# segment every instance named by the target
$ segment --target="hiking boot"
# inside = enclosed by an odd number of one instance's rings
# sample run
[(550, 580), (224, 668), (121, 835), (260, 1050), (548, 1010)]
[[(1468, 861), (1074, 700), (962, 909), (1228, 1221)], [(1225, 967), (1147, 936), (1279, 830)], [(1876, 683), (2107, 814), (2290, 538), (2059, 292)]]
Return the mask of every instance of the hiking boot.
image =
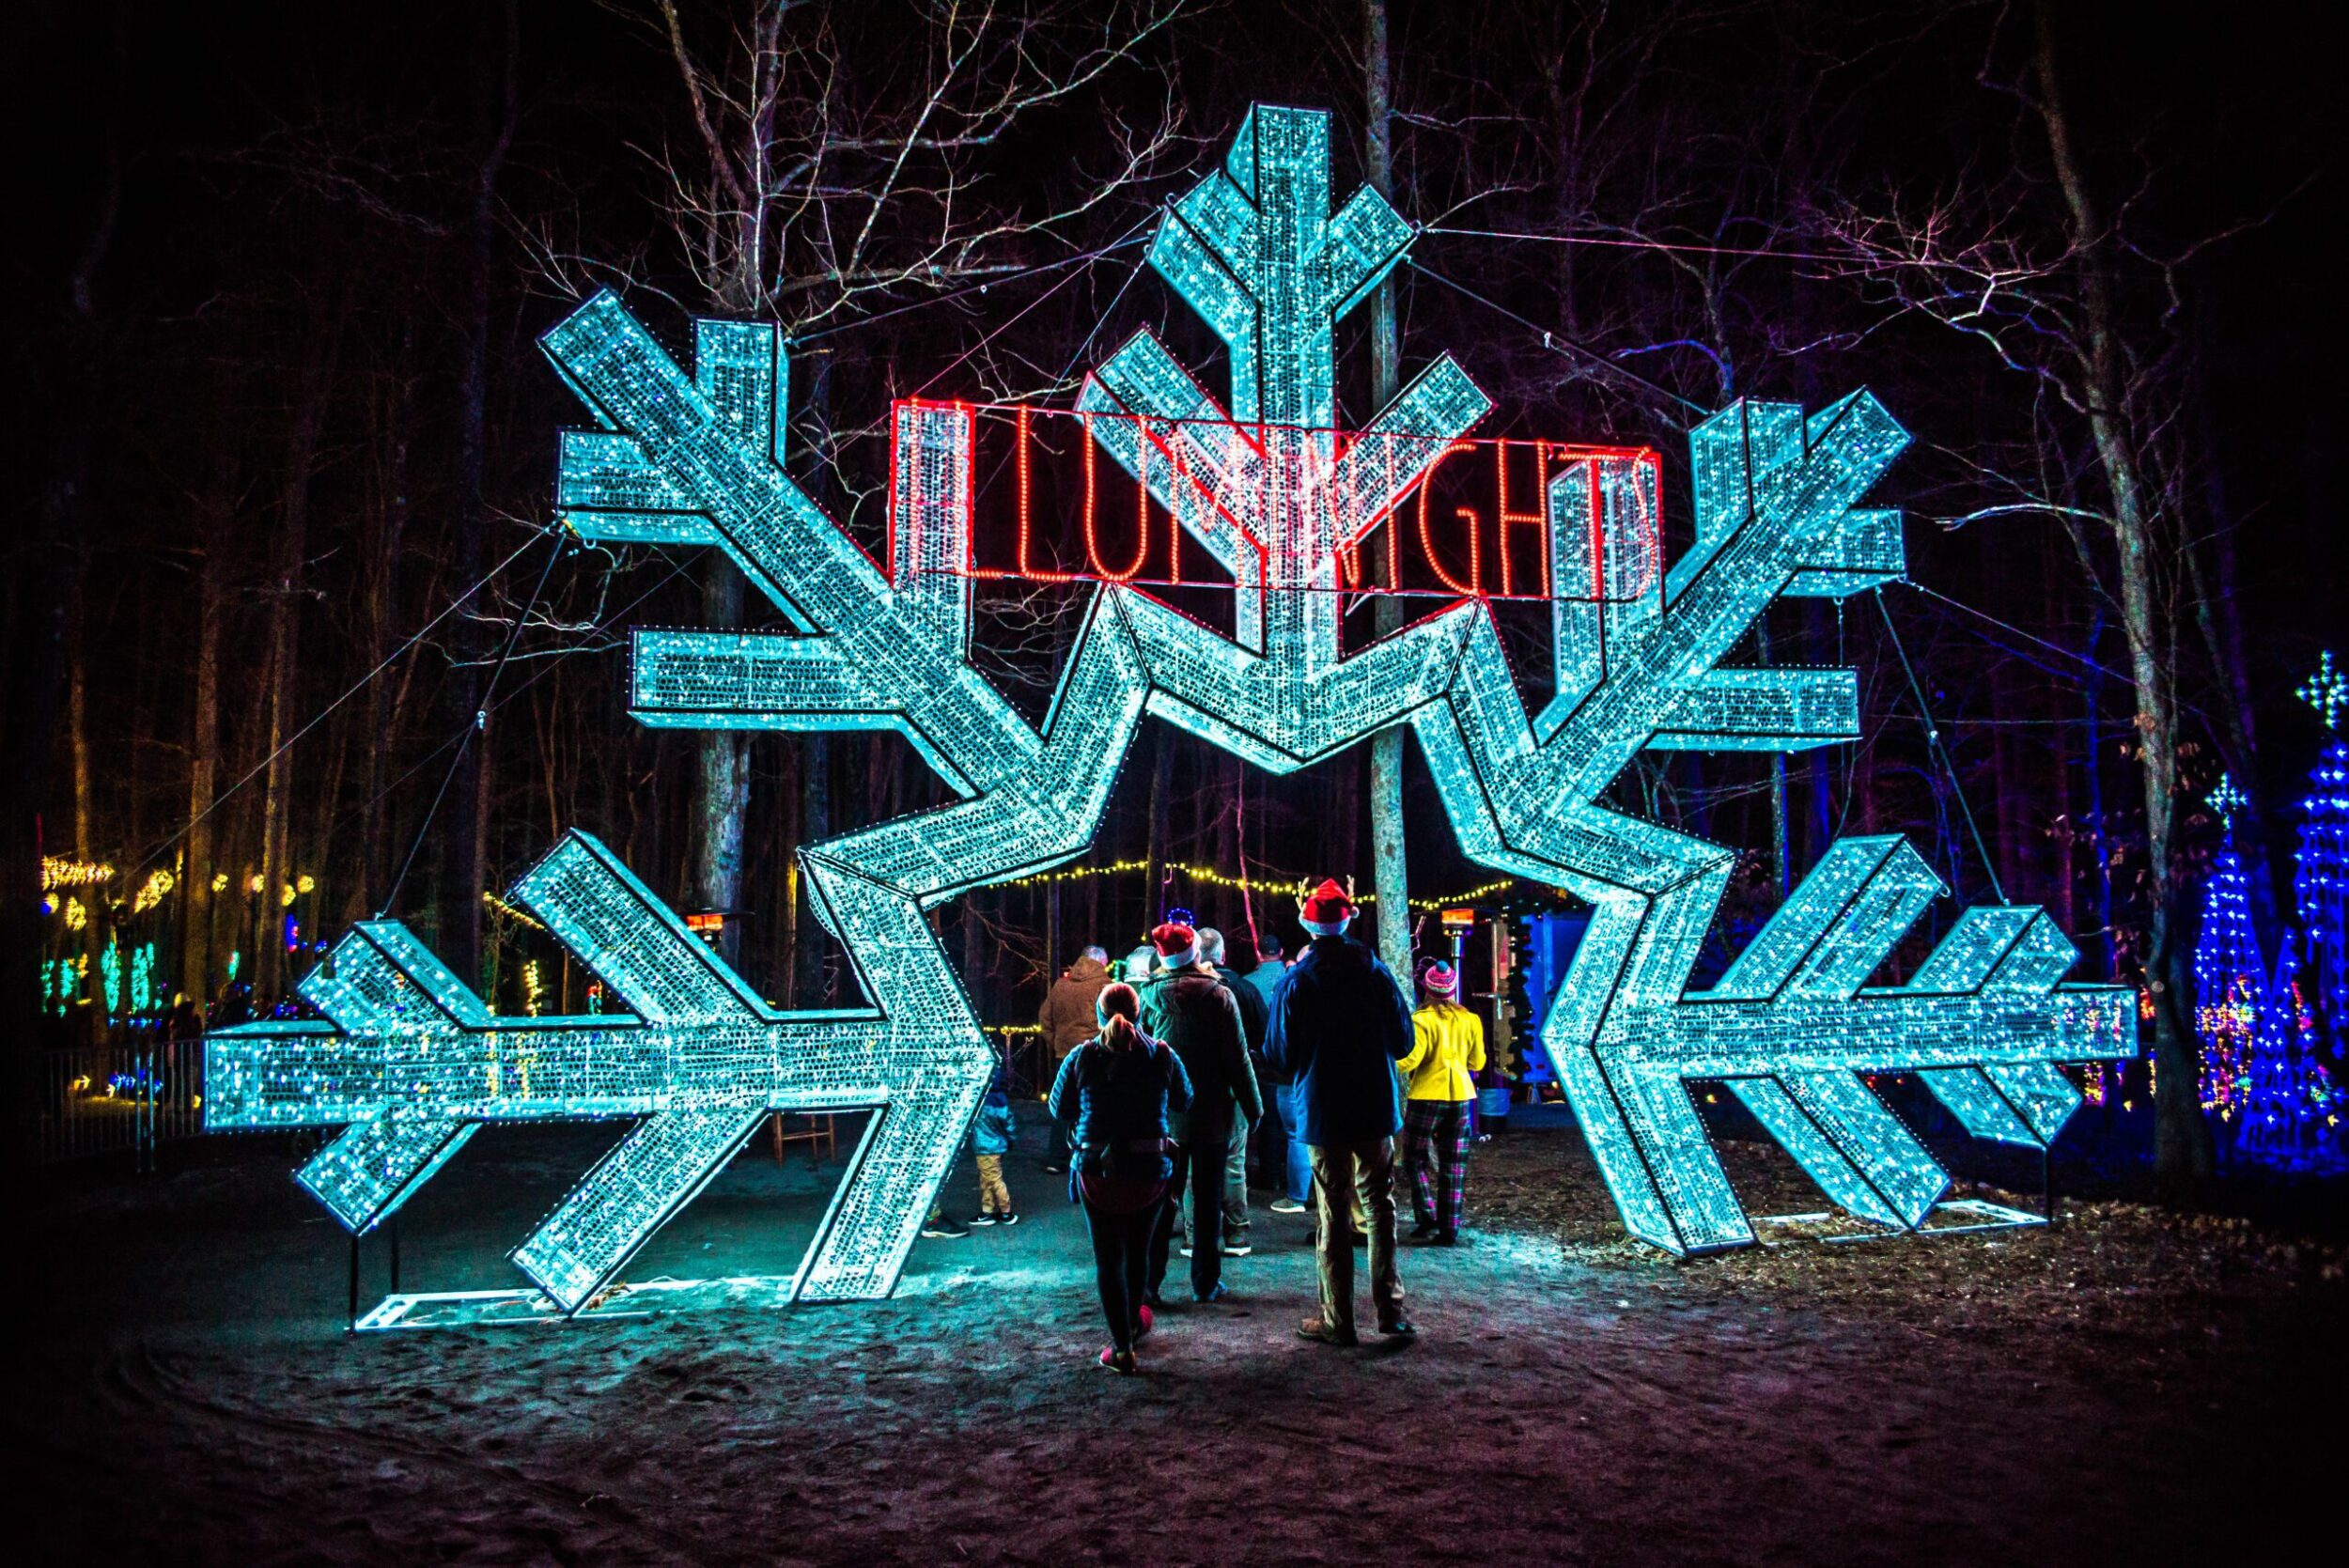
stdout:
[(1318, 1317), (1304, 1319), (1298, 1329), (1299, 1337), (1328, 1345), (1344, 1347), (1356, 1345), (1361, 1342), (1353, 1328), (1333, 1327)]

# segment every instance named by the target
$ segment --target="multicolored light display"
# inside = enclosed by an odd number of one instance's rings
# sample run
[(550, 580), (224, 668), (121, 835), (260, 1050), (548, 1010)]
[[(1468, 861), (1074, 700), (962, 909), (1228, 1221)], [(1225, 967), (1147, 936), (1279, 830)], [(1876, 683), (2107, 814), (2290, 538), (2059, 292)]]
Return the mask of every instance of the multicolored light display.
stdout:
[(2295, 693), (2316, 709), (2326, 730), (2326, 745), (2310, 773), (2297, 845), (2295, 890), (2300, 919), (2305, 931), (2317, 1008), (2338, 1048), (2349, 1036), (2349, 745), (2339, 733), (2339, 718), (2349, 702), (2349, 685), (2327, 649), (2321, 657), (2319, 668)]
[(1144, 331), (1089, 377), (1077, 401), (1096, 442), (1233, 580), (1230, 630), (1203, 625), (1125, 582), (1096, 587), (1048, 717), (1033, 726), (970, 663), (972, 410), (909, 400), (894, 409), (887, 560), (874, 562), (783, 473), (784, 351), (767, 326), (700, 321), (690, 375), (608, 294), (551, 332), (544, 348), (599, 425), (564, 438), (557, 506), (583, 537), (722, 548), (782, 611), (793, 632), (638, 631), (631, 707), (648, 725), (901, 732), (963, 799), (801, 850), (817, 912), (856, 961), (879, 1009), (774, 1016), (590, 838), (573, 833), (514, 893), (635, 1015), (496, 1020), (395, 922), (363, 924), (303, 986), (330, 1024), (256, 1026), (215, 1040), (215, 1126), (353, 1125), (301, 1178), (354, 1230), (379, 1222), (483, 1119), (645, 1116), (514, 1258), (566, 1307), (586, 1301), (770, 1110), (882, 1106), (795, 1288), (804, 1297), (881, 1295), (890, 1289), (992, 1067), (987, 1048), (922, 912), (972, 889), (1036, 875), (1084, 852), (1145, 710), (1271, 771), (1294, 771), (1399, 722), (1414, 726), (1465, 850), (1493, 870), (1568, 887), (1596, 911), (1546, 1021), (1544, 1038), (1630, 1230), (1679, 1252), (1753, 1239), (1690, 1103), (1687, 1079), (1725, 1079), (1839, 1203), (1885, 1224), (1919, 1224), (1948, 1179), (1858, 1075), (1916, 1069), (1974, 1133), (2035, 1145), (2052, 1138), (2079, 1098), (2053, 1063), (2127, 1055), (2134, 1031), (2125, 989), (2057, 985), (2076, 954), (2037, 908), (1969, 909), (1906, 985), (1867, 985), (1940, 884), (1897, 837), (1841, 840), (1713, 989), (1689, 993), (1687, 979), (1729, 877), (1733, 852), (1600, 803), (1641, 748), (1797, 750), (1857, 736), (1857, 686), (1850, 671), (1719, 666), (1774, 597), (1850, 595), (1900, 576), (1898, 516), (1857, 505), (1908, 439), (1864, 392), (1807, 417), (1794, 406), (1739, 402), (1692, 433), (1697, 540), (1666, 569), (1655, 455), (1584, 450), (1547, 473), (1539, 503), (1504, 521), (1545, 532), (1556, 695), (1528, 714), (1486, 605), (1471, 598), (1350, 655), (1339, 636), (1348, 560), (1488, 409), (1486, 397), (1447, 355), (1353, 435), (1337, 429), (1333, 324), (1402, 258), (1410, 227), (1370, 190), (1331, 211), (1327, 116), (1257, 106), (1222, 168), (1171, 206), (1150, 259), (1230, 351), (1230, 403), (1221, 405)]
[(2249, 1043), (2257, 1027), (2268, 977), (2250, 912), (2248, 879), (2234, 843), (2233, 815), (2247, 800), (2229, 776), (2222, 774), (2207, 802), (2220, 817), (2224, 836), (2206, 886), (2201, 922), (2195, 947), (2196, 1028), (2201, 1040), (2200, 1092), (2202, 1108), (2230, 1119), (2241, 1109), (2244, 1092), (2243, 1067)]

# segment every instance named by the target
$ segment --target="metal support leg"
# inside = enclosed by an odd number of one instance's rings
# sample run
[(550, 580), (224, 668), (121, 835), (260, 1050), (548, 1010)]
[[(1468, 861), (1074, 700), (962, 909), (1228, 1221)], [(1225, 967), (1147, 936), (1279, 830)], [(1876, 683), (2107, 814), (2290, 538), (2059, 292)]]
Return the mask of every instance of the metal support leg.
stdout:
[(360, 1267), (360, 1237), (355, 1233), (350, 1236), (347, 1331), (354, 1332), (359, 1311)]
[(2042, 1161), (2043, 1213), (2049, 1230), (2059, 1228), (2060, 1220), (2056, 1196), (2052, 1179), (2052, 1156), (2050, 1147), (2042, 1143)]
[(389, 1262), (389, 1292), (395, 1295), (399, 1292), (400, 1267), (400, 1237), (398, 1218), (397, 1212), (388, 1222)]

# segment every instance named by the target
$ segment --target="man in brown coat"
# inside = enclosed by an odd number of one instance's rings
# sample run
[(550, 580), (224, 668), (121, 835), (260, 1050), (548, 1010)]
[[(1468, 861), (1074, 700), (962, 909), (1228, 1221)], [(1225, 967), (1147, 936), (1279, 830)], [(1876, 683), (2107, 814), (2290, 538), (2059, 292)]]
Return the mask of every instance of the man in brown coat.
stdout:
[[(1056, 1075), (1062, 1062), (1072, 1050), (1095, 1036), (1099, 1027), (1096, 1013), (1097, 998), (1109, 982), (1106, 951), (1098, 946), (1087, 946), (1073, 965), (1051, 985), (1037, 1017), (1050, 1055), (1052, 1075)], [(1068, 1155), (1066, 1127), (1054, 1123), (1047, 1171), (1057, 1172), (1066, 1170)]]

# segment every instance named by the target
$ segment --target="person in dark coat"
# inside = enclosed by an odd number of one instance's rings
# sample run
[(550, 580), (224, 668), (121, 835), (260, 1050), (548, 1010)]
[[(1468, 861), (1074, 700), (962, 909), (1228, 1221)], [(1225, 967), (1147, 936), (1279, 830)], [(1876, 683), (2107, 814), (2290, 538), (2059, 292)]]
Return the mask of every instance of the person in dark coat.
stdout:
[(1394, 1136), (1403, 1125), (1394, 1063), (1409, 1054), (1415, 1039), (1408, 1002), (1393, 975), (1369, 948), (1345, 936), (1357, 906), (1334, 881), (1326, 879), (1300, 906), (1300, 918), (1313, 941), (1273, 991), (1266, 1053), (1273, 1070), (1297, 1084), (1304, 1141), (1312, 1148), (1321, 1312), (1299, 1326), (1301, 1335), (1329, 1344), (1355, 1344), (1353, 1285), (1354, 1197), (1368, 1215), (1371, 1287), (1381, 1334), (1408, 1337), (1416, 1331), (1403, 1312), (1403, 1292), (1395, 1259)]
[(1151, 1247), (1150, 1295), (1159, 1296), (1178, 1221), (1177, 1211), (1186, 1191), (1190, 1198), (1190, 1281), (1195, 1300), (1215, 1301), (1229, 1294), (1221, 1280), (1222, 1190), (1226, 1155), (1236, 1119), (1262, 1116), (1262, 1097), (1250, 1063), (1237, 1000), (1201, 957), (1196, 931), (1190, 925), (1169, 923), (1153, 929), (1152, 941), (1162, 971), (1141, 990), (1143, 1029), (1175, 1050), (1189, 1073), (1192, 1093), (1190, 1110), (1175, 1122), (1176, 1148), (1169, 1203)]
[(1190, 1105), (1190, 1086), (1180, 1058), (1139, 1029), (1139, 998), (1131, 987), (1118, 982), (1103, 987), (1097, 1000), (1097, 1035), (1065, 1057), (1048, 1099), (1052, 1116), (1073, 1124), (1077, 1155), (1070, 1181), (1072, 1200), (1083, 1204), (1097, 1265), (1097, 1284), (1112, 1340), (1098, 1356), (1100, 1366), (1127, 1375), (1136, 1371), (1135, 1343), (1154, 1327), (1144, 1297), (1149, 1251), (1174, 1175), (1167, 1113)]
[[(1060, 976), (1050, 988), (1037, 1017), (1055, 1073), (1070, 1052), (1097, 1034), (1096, 1003), (1100, 991), (1111, 982), (1105, 949), (1087, 945), (1074, 964)], [(1055, 1174), (1067, 1169), (1069, 1155), (1066, 1126), (1056, 1119), (1052, 1125), (1045, 1170)]]
[[(1240, 1014), (1243, 1035), (1261, 1098), (1269, 1099), (1265, 1087), (1272, 1081), (1262, 1054), (1269, 1011), (1262, 992), (1228, 963), (1225, 940), (1220, 930), (1202, 926), (1198, 931), (1201, 956), (1233, 994)], [(1248, 1256), (1252, 1251), (1248, 1199), (1249, 1145), (1255, 1128), (1268, 1118), (1261, 1114), (1252, 1119), (1235, 1119), (1225, 1165), (1222, 1207), (1222, 1252), (1227, 1257)]]

